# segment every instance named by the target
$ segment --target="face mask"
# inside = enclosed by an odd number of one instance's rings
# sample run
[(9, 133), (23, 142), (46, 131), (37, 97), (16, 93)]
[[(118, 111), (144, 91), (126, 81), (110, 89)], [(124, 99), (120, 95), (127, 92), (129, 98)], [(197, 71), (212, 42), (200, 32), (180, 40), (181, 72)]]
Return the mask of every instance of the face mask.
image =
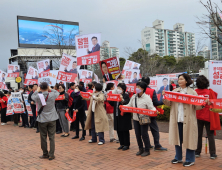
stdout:
[(120, 94), (122, 93), (122, 90), (121, 89), (117, 89), (117, 93)]
[(138, 88), (136, 88), (136, 92), (137, 94), (142, 92), (142, 90)]
[(76, 93), (80, 91), (77, 89), (74, 90), (75, 94)]
[(22, 90), (18, 91), (21, 93), (24, 91)]

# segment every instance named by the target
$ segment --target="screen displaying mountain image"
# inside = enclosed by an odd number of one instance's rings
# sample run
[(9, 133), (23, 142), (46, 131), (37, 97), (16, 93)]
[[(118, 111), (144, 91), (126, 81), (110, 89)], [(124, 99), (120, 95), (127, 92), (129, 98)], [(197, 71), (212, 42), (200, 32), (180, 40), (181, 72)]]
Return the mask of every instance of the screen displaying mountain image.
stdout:
[[(60, 35), (60, 40), (64, 39), (63, 40), (61, 45), (70, 45), (75, 46), (75, 40), (74, 36), (79, 34), (79, 26), (77, 25), (71, 25), (54, 23), (42, 22), (38, 21), (22, 20), (18, 19), (18, 24), (19, 44), (27, 44), (46, 45), (57, 45), (58, 39), (58, 38), (53, 39), (53, 37), (58, 37), (55, 35)], [(74, 41), (70, 42), (70, 33), (71, 33), (73, 40)], [(56, 30), (56, 34), (51, 30)]]

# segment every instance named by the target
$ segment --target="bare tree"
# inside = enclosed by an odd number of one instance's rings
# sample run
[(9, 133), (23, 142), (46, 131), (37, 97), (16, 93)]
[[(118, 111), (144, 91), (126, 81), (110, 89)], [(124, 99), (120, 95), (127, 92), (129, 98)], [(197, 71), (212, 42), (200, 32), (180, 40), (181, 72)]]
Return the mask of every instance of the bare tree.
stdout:
[[(211, 38), (211, 39), (216, 41), (220, 44), (222, 45), (222, 27), (221, 12), (222, 12), (220, 8), (217, 3), (212, 2), (212, 0), (207, 0), (207, 2), (205, 3), (201, 0), (200, 1), (200, 3), (206, 8), (207, 12), (207, 14), (203, 14), (201, 17), (197, 17), (198, 21), (197, 24), (201, 30), (201, 33), (205, 35), (207, 37)], [(222, 3), (222, 0), (221, 1), (220, 3)]]

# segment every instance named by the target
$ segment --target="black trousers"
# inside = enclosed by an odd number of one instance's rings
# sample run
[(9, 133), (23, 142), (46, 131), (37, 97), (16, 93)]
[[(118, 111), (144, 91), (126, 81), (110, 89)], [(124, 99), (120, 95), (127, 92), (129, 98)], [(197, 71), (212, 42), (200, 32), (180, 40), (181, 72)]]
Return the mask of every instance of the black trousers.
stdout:
[(159, 129), (156, 121), (156, 117), (150, 117), (151, 119), (151, 123), (149, 124), (152, 135), (153, 135), (155, 148), (159, 148), (162, 147), (159, 142), (160, 137), (159, 133)]
[(22, 120), (22, 126), (28, 125), (27, 126), (29, 125), (28, 120), (28, 112), (26, 110), (25, 113), (21, 114)]
[(150, 148), (150, 142), (148, 132), (148, 124), (146, 125), (141, 125), (140, 126), (139, 121), (137, 121), (133, 120), (134, 124), (135, 133), (136, 135), (137, 143), (139, 147), (139, 149), (143, 149), (143, 142), (145, 146), (145, 151), (149, 152)]
[(198, 141), (197, 148), (196, 152), (201, 153), (202, 147), (202, 141), (203, 129), (205, 125), (206, 130), (209, 143), (209, 150), (210, 154), (216, 154), (216, 150), (214, 136), (214, 131), (212, 130), (210, 130), (210, 122), (205, 121), (201, 120), (197, 120), (198, 126)]
[[(36, 113), (36, 105), (31, 105), (31, 108), (33, 115), (31, 126), (32, 127), (36, 126), (35, 125), (36, 119), (37, 118)], [(38, 123), (37, 125), (37, 130), (38, 128)]]
[[(76, 126), (76, 122), (75, 124), (76, 121), (75, 121), (71, 123), (70, 126), (70, 131), (74, 130)], [(69, 112), (70, 117), (73, 118), (73, 107), (70, 107)]]
[(62, 131), (62, 130), (59, 119), (57, 119), (56, 122), (56, 132), (61, 131)]
[(6, 115), (7, 107), (2, 109), (1, 110), (1, 123), (7, 123), (7, 119)]
[(121, 147), (122, 146), (130, 146), (130, 134), (129, 130), (127, 131), (118, 131), (117, 129), (117, 132)]
[(20, 114), (14, 114), (13, 116), (14, 124), (18, 124), (19, 121), (18, 118), (19, 120), (18, 115)]
[[(79, 136), (79, 122), (81, 124), (82, 130), (82, 137), (85, 137), (86, 136), (85, 123), (85, 116), (81, 115), (80, 117), (78, 113), (76, 115), (75, 125), (77, 126), (75, 126), (76, 132), (76, 136)], [(80, 114), (82, 114), (81, 112)]]

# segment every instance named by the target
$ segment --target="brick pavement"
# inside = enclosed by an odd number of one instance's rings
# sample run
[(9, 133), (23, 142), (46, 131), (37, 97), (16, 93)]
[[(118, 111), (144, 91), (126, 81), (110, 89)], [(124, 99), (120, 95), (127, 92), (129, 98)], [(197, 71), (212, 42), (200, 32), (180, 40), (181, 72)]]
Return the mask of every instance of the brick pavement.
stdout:
[[(174, 165), (169, 162), (174, 158), (175, 151), (174, 146), (168, 145), (168, 133), (160, 133), (160, 141), (163, 146), (168, 148), (168, 152), (156, 152), (151, 149), (151, 155), (146, 157), (136, 156), (135, 154), (138, 150), (134, 130), (131, 131), (131, 144), (130, 149), (126, 151), (118, 151), (119, 144), (109, 142), (108, 136), (108, 132), (105, 133), (106, 144), (99, 147), (97, 143), (89, 144), (87, 140), (91, 139), (87, 132), (86, 141), (73, 140), (71, 139), (75, 134), (75, 132), (71, 132), (69, 138), (61, 138), (60, 135), (56, 135), (56, 151), (55, 153), (56, 159), (51, 161), (47, 160), (43, 160), (38, 158), (42, 153), (40, 146), (40, 141), (39, 134), (36, 134), (34, 130), (16, 127), (12, 127), (12, 121), (8, 125), (0, 126), (0, 169), (6, 170), (11, 169), (20, 170), (18, 169), (44, 170), (79, 169), (88, 169), (92, 170), (101, 169), (125, 169), (129, 170), (150, 169), (188, 169), (179, 164)], [(200, 158), (197, 159), (195, 165), (189, 168), (194, 169), (213, 170), (222, 169), (222, 144), (221, 140), (216, 140), (217, 153), (218, 157), (216, 160), (209, 159), (209, 154), (202, 153)], [(153, 143), (153, 139), (151, 137), (151, 143)], [(203, 145), (203, 153), (204, 151), (204, 143)]]

